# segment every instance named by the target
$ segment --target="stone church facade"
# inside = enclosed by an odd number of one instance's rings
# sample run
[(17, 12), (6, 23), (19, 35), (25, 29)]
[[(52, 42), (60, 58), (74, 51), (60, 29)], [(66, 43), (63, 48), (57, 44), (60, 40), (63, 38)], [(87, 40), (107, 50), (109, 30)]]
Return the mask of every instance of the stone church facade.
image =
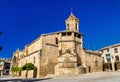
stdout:
[(100, 53), (89, 50), (83, 48), (83, 39), (82, 41), (83, 36), (79, 31), (79, 19), (75, 17), (73, 13), (70, 14), (70, 15), (65, 22), (66, 22), (66, 30), (52, 33), (44, 34), (43, 34), (35, 40), (29, 44), (25, 46), (24, 50), (21, 50), (17, 49), (13, 55), (11, 68), (12, 67), (16, 66), (20, 67), (24, 65), (26, 63), (33, 63), (36, 68), (36, 71), (34, 75), (38, 78), (47, 76), (48, 75), (53, 74), (57, 76), (66, 75), (80, 75), (78, 74), (93, 72), (102, 71), (102, 62), (101, 55)]

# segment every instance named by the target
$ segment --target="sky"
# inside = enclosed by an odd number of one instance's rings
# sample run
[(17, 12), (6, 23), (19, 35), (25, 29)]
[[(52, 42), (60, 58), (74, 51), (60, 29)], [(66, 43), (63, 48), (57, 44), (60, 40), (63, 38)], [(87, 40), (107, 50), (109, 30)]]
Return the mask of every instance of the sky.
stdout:
[(8, 58), (12, 57), (13, 53), (18, 48), (22, 50), (24, 49), (24, 46), (28, 44), (34, 40), (42, 34), (64, 30), (66, 29), (65, 24), (65, 20), (67, 19), (71, 12), (71, 7), (73, 7), (72, 11), (76, 17), (80, 20), (80, 28), (79, 26), (80, 31), (83, 35), (84, 47), (87, 49), (94, 50), (98, 50), (103, 47), (114, 44), (119, 43), (120, 43), (120, 0), (0, 0), (0, 31), (4, 33), (0, 36), (0, 44), (3, 48), (3, 49), (0, 53), (0, 57)]

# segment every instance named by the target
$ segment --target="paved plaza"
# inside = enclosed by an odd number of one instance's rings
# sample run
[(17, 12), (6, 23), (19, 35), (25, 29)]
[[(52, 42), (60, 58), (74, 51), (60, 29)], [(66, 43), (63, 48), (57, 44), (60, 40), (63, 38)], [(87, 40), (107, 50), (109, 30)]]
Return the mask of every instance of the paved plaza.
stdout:
[(120, 72), (116, 72), (118, 71), (114, 72), (102, 72), (92, 73), (84, 74), (79, 76), (71, 77), (60, 77), (52, 78), (38, 79), (23, 79), (14, 77), (10, 77), (6, 76), (0, 77), (0, 82), (120, 82)]

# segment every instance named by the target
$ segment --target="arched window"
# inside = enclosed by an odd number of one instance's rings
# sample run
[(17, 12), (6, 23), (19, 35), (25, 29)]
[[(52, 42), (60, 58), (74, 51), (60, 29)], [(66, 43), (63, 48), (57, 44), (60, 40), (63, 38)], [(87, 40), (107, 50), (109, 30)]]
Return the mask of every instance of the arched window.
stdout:
[(58, 44), (58, 38), (55, 38), (55, 43)]
[(69, 30), (69, 22), (67, 25), (67, 30)]

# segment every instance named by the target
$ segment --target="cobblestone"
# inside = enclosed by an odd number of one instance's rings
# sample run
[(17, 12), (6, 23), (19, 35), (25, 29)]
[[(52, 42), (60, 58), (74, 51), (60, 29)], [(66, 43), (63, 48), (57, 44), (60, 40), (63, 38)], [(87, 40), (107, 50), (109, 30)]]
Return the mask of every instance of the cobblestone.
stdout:
[(99, 72), (95, 73), (92, 73), (84, 74), (80, 76), (74, 77), (69, 77), (57, 78), (46, 80), (41, 81), (44, 82), (120, 82), (120, 72)]
[[(23, 78), (14, 77), (6, 76), (0, 77), (0, 82), (13, 82), (13, 80), (12, 79), (16, 80), (14, 82), (120, 82), (120, 72), (95, 72), (97, 73), (93, 73), (83, 74), (79, 76), (69, 77), (58, 77), (51, 79), (46, 79), (48, 78), (42, 79), (27, 79), (27, 80)], [(10, 81), (7, 81), (8, 80)]]

